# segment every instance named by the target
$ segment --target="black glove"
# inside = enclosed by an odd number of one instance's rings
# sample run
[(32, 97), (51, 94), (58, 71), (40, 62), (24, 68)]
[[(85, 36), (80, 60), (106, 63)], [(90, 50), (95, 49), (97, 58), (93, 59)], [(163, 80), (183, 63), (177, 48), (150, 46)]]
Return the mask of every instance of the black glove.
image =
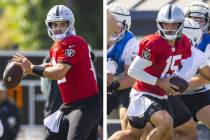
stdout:
[(107, 87), (107, 92), (112, 92), (116, 90), (120, 87), (120, 83), (117, 81), (113, 81), (110, 86)]

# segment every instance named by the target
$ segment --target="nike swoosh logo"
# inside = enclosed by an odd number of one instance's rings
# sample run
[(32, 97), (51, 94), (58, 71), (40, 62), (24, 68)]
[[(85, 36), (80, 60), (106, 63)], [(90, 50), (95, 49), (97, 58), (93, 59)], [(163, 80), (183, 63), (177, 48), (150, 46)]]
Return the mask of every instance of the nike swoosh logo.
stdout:
[(71, 46), (68, 47), (71, 48), (75, 47), (75, 45), (71, 45)]

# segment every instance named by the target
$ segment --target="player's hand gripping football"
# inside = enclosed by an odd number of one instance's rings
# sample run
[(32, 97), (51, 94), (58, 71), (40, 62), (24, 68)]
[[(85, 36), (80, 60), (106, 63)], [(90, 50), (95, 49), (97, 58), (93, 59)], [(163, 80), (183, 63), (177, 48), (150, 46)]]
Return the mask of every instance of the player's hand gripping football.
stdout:
[(16, 54), (14, 55), (13, 56), (12, 61), (16, 64), (20, 66), (21, 66), (22, 70), (23, 70), (24, 74), (33, 74), (32, 71), (32, 69), (34, 66), (26, 57), (20, 54)]
[(157, 87), (158, 86), (165, 91), (167, 95), (172, 96), (174, 96), (178, 94), (175, 90), (176, 88), (178, 90), (180, 88), (170, 83), (169, 78), (165, 78), (163, 79), (158, 79), (156, 83)]

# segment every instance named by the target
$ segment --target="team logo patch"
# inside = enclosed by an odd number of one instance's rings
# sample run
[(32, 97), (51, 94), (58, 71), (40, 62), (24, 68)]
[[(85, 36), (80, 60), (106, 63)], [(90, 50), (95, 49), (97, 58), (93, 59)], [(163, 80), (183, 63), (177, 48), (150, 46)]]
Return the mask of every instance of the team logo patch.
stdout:
[(75, 50), (71, 49), (66, 49), (65, 51), (65, 55), (69, 57), (73, 57), (75, 53)]
[(145, 49), (145, 50), (142, 51), (142, 57), (146, 59), (150, 59), (151, 55), (150, 50)]

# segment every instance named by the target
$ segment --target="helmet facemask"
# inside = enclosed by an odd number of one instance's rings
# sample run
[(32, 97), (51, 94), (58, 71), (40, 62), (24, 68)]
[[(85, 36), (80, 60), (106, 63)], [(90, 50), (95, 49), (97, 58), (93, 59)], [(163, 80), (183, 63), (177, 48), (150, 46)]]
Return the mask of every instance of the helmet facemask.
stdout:
[(46, 23), (48, 31), (49, 36), (55, 41), (59, 41), (63, 39), (68, 36), (73, 35), (77, 34), (76, 33), (73, 24), (68, 21), (64, 21), (67, 22), (68, 26), (64, 32), (62, 29), (58, 29), (62, 31), (61, 32), (60, 34), (54, 34), (55, 31), (52, 31), (57, 29), (52, 29), (52, 23), (57, 21), (49, 22), (50, 21), (46, 21)]
[(127, 30), (128, 31), (130, 29), (131, 23), (131, 18), (129, 10), (125, 7), (121, 5), (117, 4), (113, 4), (109, 6), (108, 10), (113, 16), (121, 27), (121, 32), (119, 33), (114, 33), (111, 38), (114, 42), (117, 42), (121, 40), (124, 36)]
[(193, 47), (197, 47), (197, 46), (201, 40), (202, 38), (203, 33), (202, 29), (199, 24), (200, 23), (198, 23), (195, 21), (189, 18), (186, 18), (185, 21), (183, 30), (183, 34), (185, 34), (191, 42), (191, 43)]
[(126, 22), (121, 23), (120, 21), (119, 23), (120, 25), (118, 26), (121, 26), (121, 30), (120, 33), (113, 33), (112, 37), (110, 38), (115, 42), (117, 42), (121, 40), (124, 36), (126, 32), (128, 27), (125, 23)]
[(167, 30), (163, 28), (163, 25), (162, 27), (163, 22), (158, 22), (157, 20), (157, 25), (160, 33), (163, 38), (167, 40), (176, 40), (177, 38), (181, 38), (183, 27), (183, 23), (177, 23), (179, 24), (177, 29), (175, 30)]
[[(160, 34), (164, 39), (169, 40), (175, 40), (179, 38), (181, 38), (184, 24), (184, 14), (181, 8), (174, 4), (167, 4), (169, 5), (165, 5), (163, 8), (162, 7), (158, 13), (157, 19), (156, 19), (158, 30)], [(167, 25), (166, 27), (168, 28), (164, 29), (163, 24)], [(172, 25), (168, 25), (166, 24), (174, 24)], [(176, 29), (175, 28), (174, 30), (175, 26), (177, 26)]]
[(198, 13), (194, 12), (196, 13), (191, 13), (185, 16), (192, 19), (198, 23), (199, 23), (203, 31), (206, 31), (209, 25), (209, 17), (208, 16), (203, 14), (204, 13)]
[(204, 2), (200, 1), (193, 1), (188, 3), (185, 9), (185, 17), (190, 18), (199, 23), (203, 31), (207, 31), (207, 30), (209, 23), (209, 9), (208, 5)]

